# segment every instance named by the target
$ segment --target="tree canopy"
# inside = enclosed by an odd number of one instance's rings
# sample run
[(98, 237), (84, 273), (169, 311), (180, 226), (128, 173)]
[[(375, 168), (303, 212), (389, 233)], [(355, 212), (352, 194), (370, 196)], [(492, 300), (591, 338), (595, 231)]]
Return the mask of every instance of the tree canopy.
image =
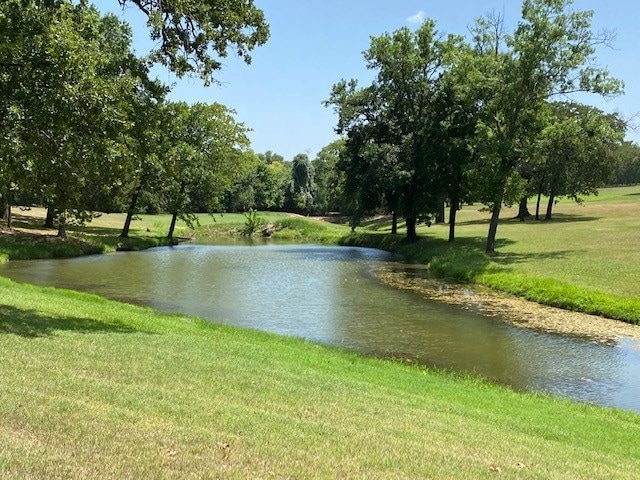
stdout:
[(231, 50), (247, 63), (251, 63), (251, 51), (256, 47), (265, 43), (269, 37), (269, 27), (265, 20), (263, 12), (255, 6), (252, 0), (117, 0), (123, 7), (130, 4), (135, 6), (145, 14), (152, 39), (160, 41), (159, 47), (152, 53), (151, 58), (167, 66), (179, 76), (192, 73), (197, 74), (208, 84), (215, 80), (214, 74), (222, 67), (221, 58), (225, 58)]

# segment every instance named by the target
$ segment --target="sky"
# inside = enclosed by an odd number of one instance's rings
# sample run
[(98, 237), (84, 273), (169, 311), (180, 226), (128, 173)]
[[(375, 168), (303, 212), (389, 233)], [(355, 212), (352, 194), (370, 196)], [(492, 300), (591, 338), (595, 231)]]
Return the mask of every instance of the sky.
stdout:
[[(290, 161), (297, 153), (307, 153), (312, 160), (322, 148), (338, 138), (335, 129), (337, 118), (332, 108), (322, 105), (329, 97), (333, 85), (343, 79), (357, 79), (362, 86), (369, 84), (376, 73), (367, 70), (362, 53), (369, 47), (370, 37), (394, 31), (402, 27), (417, 28), (425, 18), (434, 19), (439, 32), (464, 35), (477, 18), (493, 11), (502, 13), (511, 31), (520, 17), (521, 1), (500, 0), (298, 0), (255, 0), (255, 5), (263, 10), (272, 35), (267, 43), (253, 51), (251, 65), (247, 65), (232, 54), (223, 60), (223, 68), (216, 77), (220, 84), (207, 87), (197, 78), (179, 79), (162, 66), (153, 70), (160, 80), (174, 86), (168, 98), (175, 101), (221, 103), (236, 111), (236, 120), (250, 128), (251, 148), (258, 153), (273, 151)], [(625, 82), (625, 95), (605, 100), (597, 96), (580, 97), (579, 101), (593, 105), (607, 112), (617, 112), (630, 121), (640, 112), (640, 57), (638, 27), (640, 4), (639, 0), (574, 0), (573, 10), (594, 10), (593, 31), (610, 30), (617, 33), (613, 48), (602, 47), (596, 51), (596, 64)], [(152, 46), (143, 16), (131, 7), (124, 10), (118, 7), (118, 0), (93, 0), (99, 9), (116, 13), (121, 19), (130, 23), (134, 33), (134, 50), (141, 55), (146, 54)], [(628, 140), (640, 141), (640, 131), (630, 130)]]

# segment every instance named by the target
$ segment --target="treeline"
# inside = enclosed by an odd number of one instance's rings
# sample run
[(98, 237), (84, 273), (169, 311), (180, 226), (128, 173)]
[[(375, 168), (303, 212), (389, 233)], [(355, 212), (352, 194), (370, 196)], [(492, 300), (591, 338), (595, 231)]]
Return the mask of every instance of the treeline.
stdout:
[(405, 28), (371, 39), (370, 47), (364, 53), (367, 68), (377, 73), (375, 80), (363, 88), (354, 80), (337, 82), (326, 105), (333, 106), (339, 118), (337, 130), (347, 139), (338, 166), (345, 176), (345, 192), (355, 216), (382, 209), (405, 218), (409, 241), (416, 238), (416, 223), (444, 217), (444, 204), (449, 204), (450, 241), (454, 241), (456, 212), (464, 202), (484, 203), (492, 213), (485, 251), (493, 253), (502, 205), (521, 203), (521, 216), (528, 214), (526, 199), (549, 197), (545, 216), (550, 219), (554, 200), (563, 195), (576, 199), (596, 192), (598, 187), (614, 180), (626, 126), (620, 117), (570, 100), (573, 93), (580, 92), (608, 96), (622, 93), (622, 82), (610, 76), (606, 69), (594, 67), (596, 46), (612, 40), (591, 31), (592, 12), (573, 10), (570, 0), (524, 0), (521, 20), (512, 32), (507, 32), (502, 16), (494, 14), (478, 19), (467, 36), (439, 33), (434, 22), (428, 19), (415, 31)]
[[(149, 77), (150, 61), (161, 60), (179, 73), (197, 72), (207, 81), (220, 64), (203, 55), (203, 43), (217, 34), (245, 52), (265, 40), (269, 31), (251, 1), (236, 6), (227, 29), (207, 17), (209, 10), (193, 5), (192, 18), (177, 12), (184, 21), (156, 25), (151, 32), (163, 40), (160, 50), (148, 58), (139, 58), (131, 51), (131, 29), (114, 15), (104, 15), (88, 3), (65, 0), (6, 0), (0, 4), (0, 149), (0, 213), (11, 226), (11, 204), (42, 205), (48, 208), (47, 226), (56, 226), (62, 237), (69, 223), (87, 221), (94, 211), (128, 212), (121, 236), (127, 236), (135, 213), (169, 212), (174, 216), (168, 236), (172, 236), (177, 218), (196, 222), (195, 212), (218, 211), (281, 210), (309, 214), (336, 212), (351, 215), (354, 228), (365, 214), (391, 213), (395, 232), (399, 216), (405, 219), (408, 240), (414, 240), (419, 222), (445, 221), (445, 207), (449, 206), (450, 241), (455, 239), (456, 212), (466, 203), (486, 204), (492, 215), (485, 250), (493, 253), (501, 207), (519, 203), (522, 220), (529, 214), (528, 199), (536, 199), (535, 217), (551, 219), (554, 201), (561, 196), (579, 200), (607, 183), (636, 183), (640, 181), (640, 146), (624, 141), (625, 122), (616, 115), (570, 100), (576, 91), (607, 96), (621, 93), (623, 85), (604, 69), (595, 67), (595, 47), (611, 40), (591, 32), (592, 12), (572, 10), (571, 0), (524, 0), (521, 19), (513, 32), (507, 32), (502, 17), (494, 14), (478, 19), (466, 37), (439, 33), (430, 19), (415, 30), (405, 28), (374, 38), (364, 56), (367, 67), (377, 74), (372, 84), (362, 87), (354, 80), (335, 83), (326, 105), (335, 108), (341, 139), (325, 147), (312, 160), (305, 153), (288, 160), (272, 152), (257, 154), (251, 151), (245, 126), (235, 120), (233, 110), (221, 104), (189, 104), (167, 101), (168, 87)], [(161, 2), (150, 0), (144, 4), (161, 9)], [(179, 46), (170, 39), (183, 38)]]
[(340, 212), (343, 208), (344, 186), (343, 175), (336, 167), (345, 141), (338, 140), (322, 149), (312, 161), (307, 154), (298, 154), (290, 161), (286, 161), (282, 156), (269, 151), (264, 154), (254, 154), (252, 161), (248, 163), (247, 168), (226, 193), (224, 207), (227, 212), (243, 212), (249, 209), (271, 211), (285, 211), (303, 214), (325, 214), (331, 212)]

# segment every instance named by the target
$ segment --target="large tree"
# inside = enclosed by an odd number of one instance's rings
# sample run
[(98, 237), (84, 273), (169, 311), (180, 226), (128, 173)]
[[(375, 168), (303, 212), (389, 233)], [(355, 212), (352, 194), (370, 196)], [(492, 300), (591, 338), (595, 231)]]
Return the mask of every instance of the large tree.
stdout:
[(344, 151), (345, 147), (345, 143), (344, 139), (339, 139), (323, 147), (312, 162), (315, 174), (316, 191), (315, 210), (323, 214), (334, 211), (339, 211), (341, 207), (344, 179), (344, 174), (337, 168), (340, 156)]
[(242, 161), (249, 142), (246, 136), (247, 128), (241, 123), (236, 122), (233, 116), (235, 112), (220, 104), (208, 104), (198, 103), (191, 105), (181, 102), (169, 104), (169, 121), (165, 127), (168, 149), (165, 153), (165, 182), (163, 190), (166, 196), (168, 209), (173, 216), (167, 237), (172, 238), (177, 220), (179, 216), (188, 222), (192, 220), (193, 206), (189, 194), (196, 191), (206, 204), (208, 211), (219, 208), (224, 195), (243, 168)]
[(338, 132), (346, 134), (346, 163), (346, 189), (359, 192), (361, 205), (385, 201), (392, 211), (403, 214), (407, 227), (407, 239), (417, 239), (416, 226), (419, 219), (434, 212), (436, 203), (433, 192), (426, 188), (432, 159), (427, 157), (430, 125), (434, 122), (431, 108), (438, 82), (451, 59), (450, 52), (459, 47), (461, 39), (455, 36), (443, 37), (437, 32), (434, 21), (427, 20), (415, 31), (403, 28), (393, 33), (371, 38), (371, 47), (364, 53), (368, 68), (378, 72), (371, 86), (360, 89), (355, 81), (338, 83), (334, 87), (329, 103), (334, 105), (339, 115)]
[(128, 237), (132, 219), (138, 210), (138, 203), (144, 193), (150, 189), (158, 189), (162, 182), (164, 153), (168, 147), (165, 141), (164, 130), (167, 123), (169, 112), (164, 101), (166, 90), (164, 86), (158, 82), (149, 80), (144, 69), (140, 76), (140, 80), (132, 93), (128, 112), (130, 121), (130, 125), (126, 133), (125, 142), (127, 146), (122, 181), (124, 194), (127, 198), (126, 219), (120, 236), (124, 238)]
[(591, 32), (592, 11), (572, 11), (570, 0), (525, 0), (522, 7), (522, 18), (512, 35), (503, 35), (502, 20), (496, 16), (480, 19), (473, 30), (477, 58), (474, 81), (478, 89), (478, 100), (482, 107), (478, 132), (481, 158), (485, 167), (480, 174), (486, 186), (484, 200), (490, 207), (492, 214), (486, 245), (487, 253), (494, 252), (500, 211), (504, 201), (513, 201), (520, 198), (518, 170), (545, 126), (543, 113), (550, 98), (577, 92), (588, 92), (605, 95), (619, 93), (622, 89), (621, 82), (610, 77), (606, 69), (592, 67), (596, 45), (607, 40)]
[(14, 153), (21, 162), (21, 168), (29, 170), (32, 190), (36, 190), (45, 204), (56, 209), (58, 213), (59, 236), (66, 236), (65, 225), (70, 218), (85, 218), (83, 212), (94, 197), (113, 181), (119, 164), (117, 160), (121, 153), (119, 136), (126, 121), (123, 102), (135, 81), (131, 71), (130, 34), (128, 27), (112, 15), (103, 16), (84, 2), (75, 5), (68, 1), (49, 2), (25, 1), (10, 1), (2, 5), (3, 18), (9, 31), (18, 41), (9, 47), (11, 65), (3, 79), (13, 88), (3, 103), (15, 120), (13, 128), (20, 150)]
[(613, 177), (616, 169), (617, 153), (625, 133), (625, 125), (614, 115), (607, 115), (596, 108), (572, 102), (559, 102), (551, 104), (551, 122), (541, 134), (541, 159), (534, 183), (538, 184), (540, 189), (537, 195), (544, 194), (548, 196), (548, 202), (545, 220), (552, 220), (552, 209), (556, 199), (562, 196), (566, 196), (580, 202), (581, 196), (594, 194)]

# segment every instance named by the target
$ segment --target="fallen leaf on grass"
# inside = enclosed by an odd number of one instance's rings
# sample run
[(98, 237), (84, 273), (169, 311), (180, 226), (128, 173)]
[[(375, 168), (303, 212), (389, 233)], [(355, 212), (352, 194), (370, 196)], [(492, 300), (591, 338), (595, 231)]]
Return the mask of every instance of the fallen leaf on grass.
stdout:
[(222, 442), (218, 442), (217, 446), (223, 453), (223, 457), (225, 460), (228, 456), (231, 448), (230, 444)]

